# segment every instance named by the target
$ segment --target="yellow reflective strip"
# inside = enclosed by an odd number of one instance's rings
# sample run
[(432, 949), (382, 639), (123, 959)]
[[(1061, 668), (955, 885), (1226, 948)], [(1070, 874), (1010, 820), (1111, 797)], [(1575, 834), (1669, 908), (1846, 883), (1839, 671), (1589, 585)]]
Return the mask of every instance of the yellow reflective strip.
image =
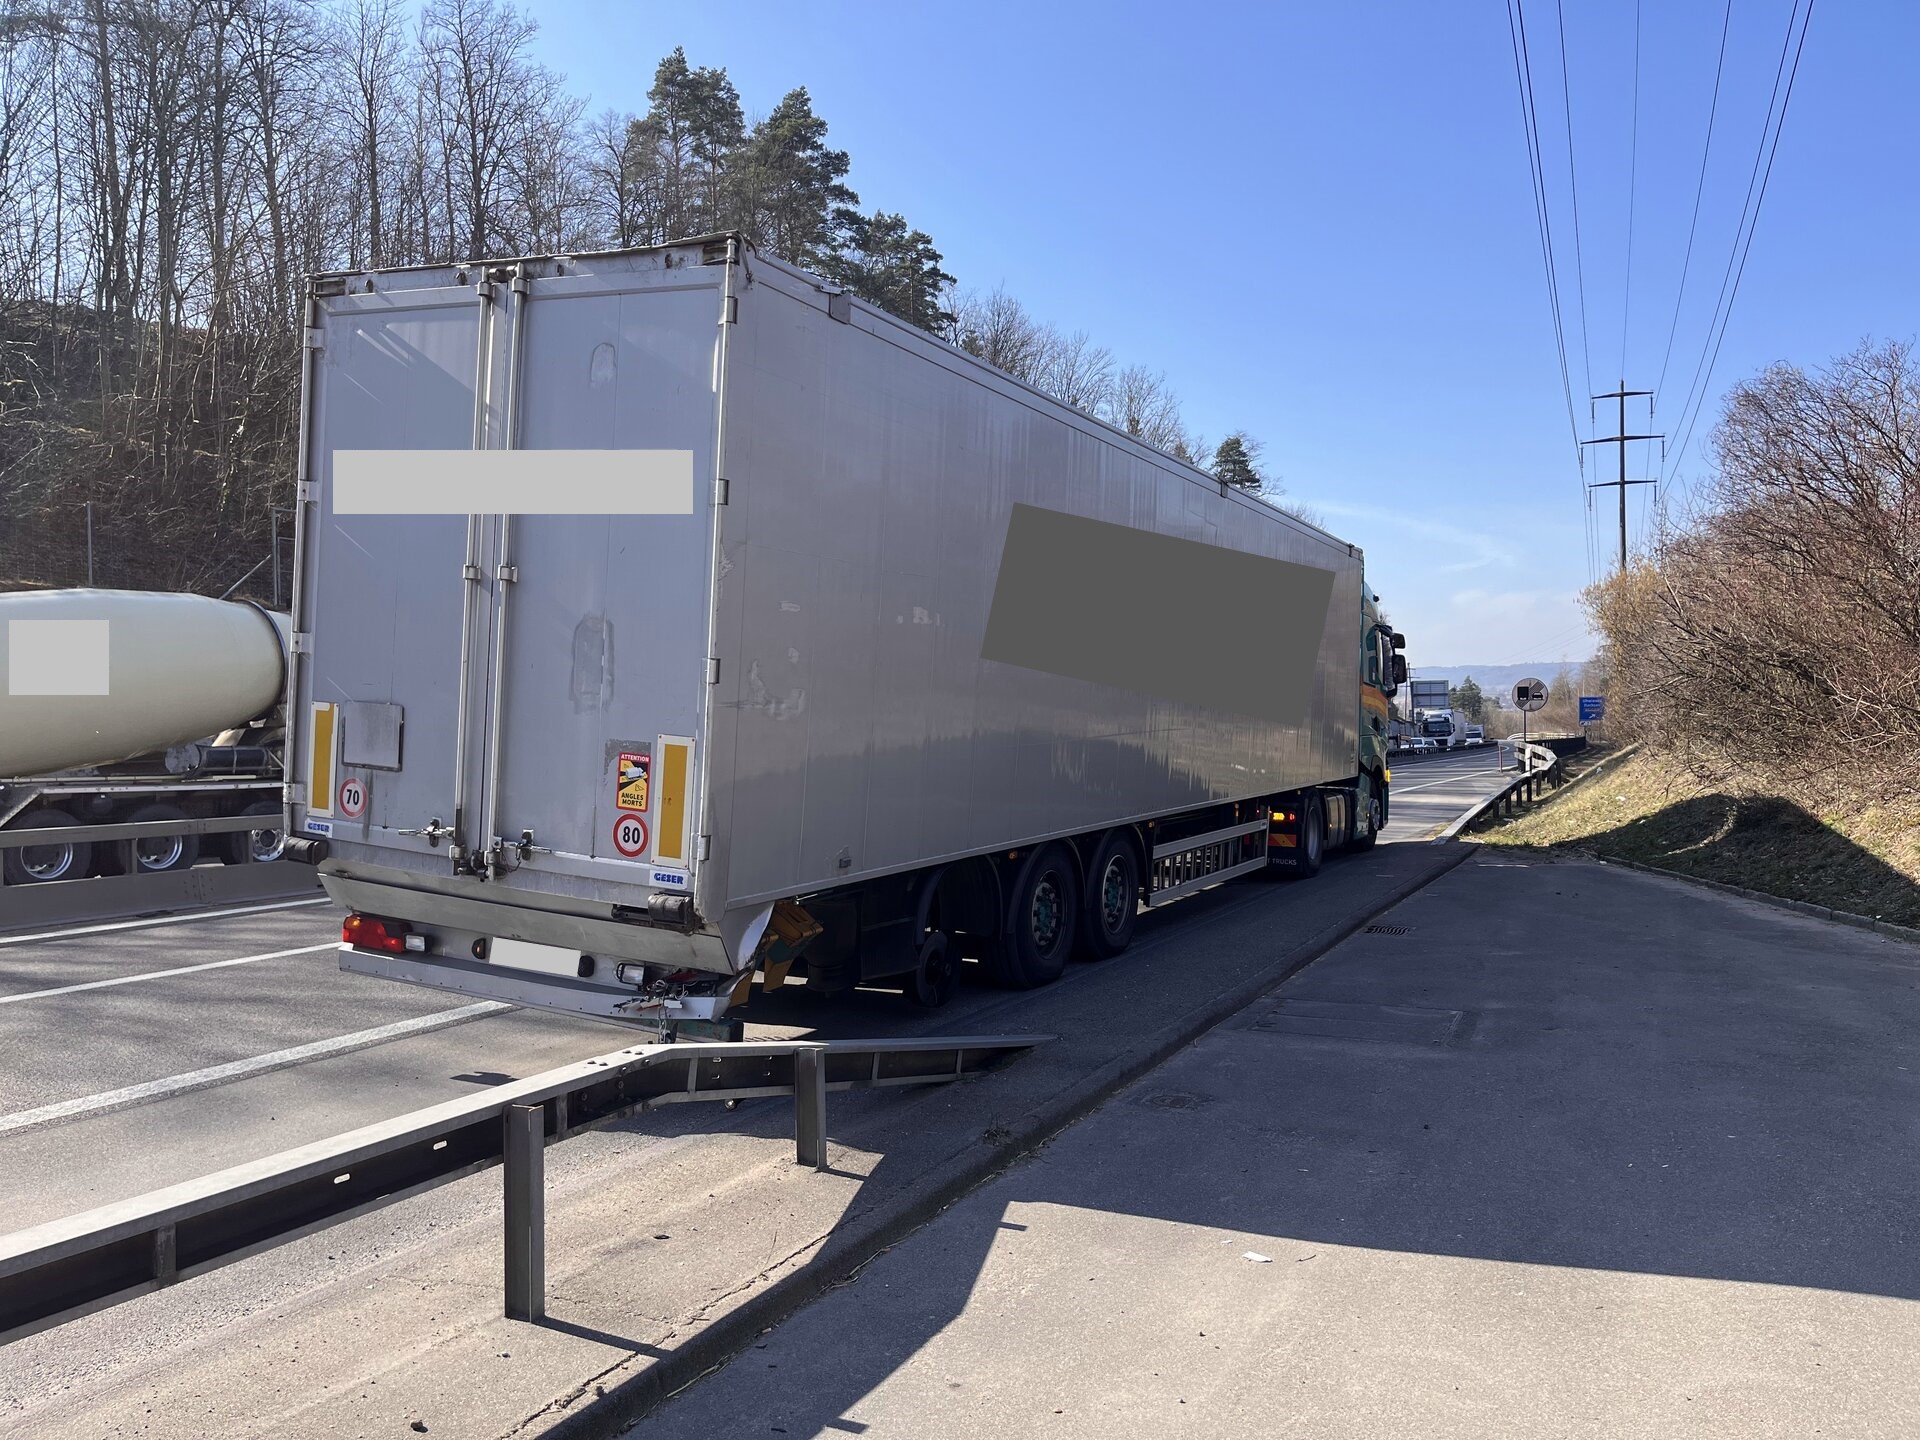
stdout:
[(336, 708), (332, 703), (314, 703), (311, 707), (312, 715), (309, 802), (309, 813), (331, 814), (333, 807), (333, 767)]
[(686, 794), (688, 779), (690, 745), (662, 739), (661, 744), (659, 809), (654, 840), (655, 858), (662, 861), (684, 862), (686, 851)]

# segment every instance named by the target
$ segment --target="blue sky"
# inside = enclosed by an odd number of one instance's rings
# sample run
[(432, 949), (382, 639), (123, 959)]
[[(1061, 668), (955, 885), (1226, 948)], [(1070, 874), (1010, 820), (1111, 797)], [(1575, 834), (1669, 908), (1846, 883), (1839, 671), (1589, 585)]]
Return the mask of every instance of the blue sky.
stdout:
[[(1040, 316), (1166, 372), (1192, 423), (1211, 437), (1241, 427), (1261, 438), (1286, 490), (1367, 551), (1370, 577), (1420, 666), (1582, 658), (1591, 650), (1574, 598), (1617, 543), (1612, 492), (1597, 492), (1599, 561), (1594, 560), (1546, 294), (1505, 6), (1492, 0), (1192, 6), (1121, 3), (761, 3), (701, 6), (537, 0), (538, 55), (598, 108), (641, 109), (656, 59), (680, 44), (693, 64), (725, 66), (753, 116), (805, 84), (866, 205), (898, 210), (931, 233), (964, 288), (1004, 284)], [(1920, 5), (1913, 0), (1817, 0), (1762, 214), (1702, 417), (1677, 474), (1698, 474), (1720, 392), (1776, 359), (1814, 366), (1862, 341), (1920, 335), (1920, 192), (1915, 186)], [(1720, 0), (1645, 0), (1641, 19), (1637, 163), (1633, 137), (1634, 0), (1564, 0), (1586, 325), (1581, 340), (1554, 4), (1528, 0), (1526, 16), (1581, 436), (1612, 433), (1608, 416), (1589, 429), (1586, 396), (1622, 378), (1638, 390), (1658, 380), (1676, 303), (1724, 12)], [(1751, 172), (1793, 0), (1735, 0), (1706, 186), (1657, 429), (1672, 429), (1701, 353)], [(1636, 545), (1649, 486), (1630, 492)], [(1633, 196), (1631, 295), (1627, 290), (1629, 171)], [(1630, 475), (1654, 474), (1658, 461), (1633, 454)]]

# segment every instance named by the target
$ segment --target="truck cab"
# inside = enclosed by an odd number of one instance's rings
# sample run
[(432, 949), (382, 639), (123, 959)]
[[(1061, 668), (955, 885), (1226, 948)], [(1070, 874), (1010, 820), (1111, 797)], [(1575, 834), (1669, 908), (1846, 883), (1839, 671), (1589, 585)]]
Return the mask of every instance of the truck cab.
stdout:
[(1394, 723), (1391, 700), (1408, 677), (1404, 654), (1405, 638), (1382, 620), (1377, 607), (1377, 599), (1363, 583), (1363, 611), (1359, 733), (1360, 805), (1368, 820), (1365, 844), (1371, 844), (1388, 820), (1389, 761)]

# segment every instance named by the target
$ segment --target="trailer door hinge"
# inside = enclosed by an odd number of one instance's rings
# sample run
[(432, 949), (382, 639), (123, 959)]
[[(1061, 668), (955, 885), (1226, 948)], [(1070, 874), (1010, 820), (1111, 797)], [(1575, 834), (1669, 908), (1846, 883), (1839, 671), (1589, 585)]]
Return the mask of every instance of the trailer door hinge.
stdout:
[(517, 567), (509, 564), (501, 564), (496, 567), (495, 575), (497, 580), (508, 583), (518, 582)]
[(306, 349), (317, 351), (323, 350), (325, 345), (323, 328), (317, 326), (304, 326), (303, 344)]
[(726, 300), (723, 324), (737, 324), (738, 318), (738, 305), (739, 301), (737, 296), (729, 295)]
[(709, 858), (711, 846), (711, 834), (703, 834), (698, 837), (696, 856), (697, 860), (704, 862)]
[(312, 655), (312, 632), (295, 632), (290, 636), (289, 647), (292, 654), (302, 656)]
[(464, 563), (462, 569), (463, 578), (468, 581), (479, 581), (482, 577), (482, 572), (478, 564)]
[(723, 507), (729, 503), (729, 481), (725, 478), (717, 478), (714, 483), (714, 505)]
[(716, 685), (719, 681), (721, 660), (716, 657), (709, 657), (707, 667), (707, 684)]
[(298, 480), (296, 484), (296, 504), (303, 506), (312, 502), (313, 498), (312, 494), (313, 482), (309, 480)]

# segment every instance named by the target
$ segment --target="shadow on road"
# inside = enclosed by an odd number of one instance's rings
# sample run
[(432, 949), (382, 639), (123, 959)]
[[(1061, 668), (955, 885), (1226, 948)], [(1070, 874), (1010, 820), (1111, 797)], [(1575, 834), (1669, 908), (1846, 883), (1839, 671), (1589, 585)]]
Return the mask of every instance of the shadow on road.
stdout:
[[(1337, 1004), (1461, 1012), (1451, 1043), (1415, 1043), (1387, 1029), (1317, 1037), (1269, 1025), (1275, 1001), (1255, 1007), (936, 1222), (644, 1423), (648, 1437), (707, 1434), (752, 1414), (796, 1436), (848, 1430), (847, 1413), (960, 1316), (984, 1284), (995, 1246), (1029, 1244), (1018, 1221), (1071, 1227), (1080, 1271), (1054, 1273), (1061, 1247), (1037, 1247), (1009, 1283), (1006, 1260), (993, 1262), (1001, 1295), (1012, 1282), (1037, 1305), (1070, 1284), (1090, 1314), (1141, 1315), (1194, 1303), (1133, 1278), (1142, 1243), (1205, 1267), (1246, 1247), (1294, 1264), (1318, 1246), (1796, 1287), (1919, 1300), (1920, 1077), (1895, 1065), (1920, 1031), (1920, 965), (1895, 942), (1816, 929), (1591, 866), (1542, 864), (1508, 854), (1462, 868), (1393, 914), (1415, 921), (1401, 940), (1362, 935), (1300, 976), (1282, 994)], [(1004, 1363), (1040, 1375), (1072, 1357), (1020, 1352)], [(1689, 812), (1709, 832), (1715, 811), (1705, 803)], [(974, 1369), (950, 1385), (1000, 1383)], [(1552, 914), (1561, 926), (1546, 944), (1539, 925)], [(1062, 1221), (1040, 1206), (1097, 1215)]]

